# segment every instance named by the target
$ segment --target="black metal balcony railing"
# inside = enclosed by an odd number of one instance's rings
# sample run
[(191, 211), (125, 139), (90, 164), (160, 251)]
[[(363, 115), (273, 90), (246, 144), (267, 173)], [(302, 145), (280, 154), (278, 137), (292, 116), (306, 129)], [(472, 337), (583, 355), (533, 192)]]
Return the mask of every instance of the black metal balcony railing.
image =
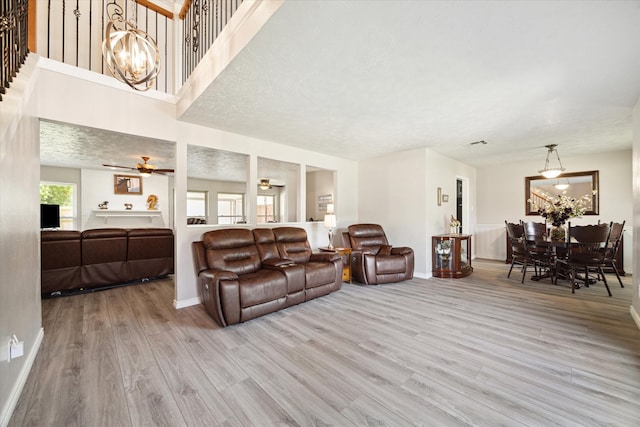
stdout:
[(187, 0), (180, 17), (183, 21), (183, 58), (182, 83), (184, 83), (196, 67), (204, 55), (213, 44), (242, 2), (242, 0), (195, 0), (191, 1)]
[(16, 75), (24, 62), (28, 54), (28, 33), (27, 29), (28, 15), (28, 0), (0, 0), (0, 101)]
[(160, 72), (153, 87), (156, 90), (169, 93), (173, 93), (172, 67), (173, 59), (169, 48), (173, 39), (173, 25), (169, 25), (174, 14), (161, 9), (153, 10), (145, 5), (149, 2), (125, 0), (49, 0), (45, 3), (38, 1), (38, 7), (46, 7), (46, 34), (39, 34), (39, 38), (46, 37), (46, 43), (38, 42), (38, 53), (48, 58), (107, 75), (111, 75), (102, 55), (102, 43), (107, 23), (116, 14), (132, 22), (154, 39), (161, 53)]
[[(173, 14), (146, 0), (49, 0), (32, 2), (41, 12), (30, 11), (38, 16), (37, 53), (45, 57), (107, 75), (111, 75), (102, 55), (102, 43), (106, 26), (114, 14), (122, 16), (126, 20), (132, 21), (155, 40), (161, 53), (160, 72), (152, 88), (168, 93), (175, 93), (178, 77), (174, 77), (174, 71), (181, 75), (182, 83), (186, 81), (208, 50), (215, 42), (243, 0), (186, 0), (180, 14), (182, 22), (182, 53), (177, 56), (183, 64), (181, 70), (174, 69), (174, 53), (171, 47), (177, 27), (173, 21)], [(0, 0), (0, 100), (28, 54), (28, 0)]]

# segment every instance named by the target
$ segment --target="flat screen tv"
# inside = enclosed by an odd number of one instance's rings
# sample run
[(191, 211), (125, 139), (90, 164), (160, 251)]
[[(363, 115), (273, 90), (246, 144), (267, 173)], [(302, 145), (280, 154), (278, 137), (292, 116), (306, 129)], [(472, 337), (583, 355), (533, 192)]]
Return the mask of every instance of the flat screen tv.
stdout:
[(41, 204), (41, 229), (54, 228), (60, 228), (60, 210), (59, 205), (51, 204)]

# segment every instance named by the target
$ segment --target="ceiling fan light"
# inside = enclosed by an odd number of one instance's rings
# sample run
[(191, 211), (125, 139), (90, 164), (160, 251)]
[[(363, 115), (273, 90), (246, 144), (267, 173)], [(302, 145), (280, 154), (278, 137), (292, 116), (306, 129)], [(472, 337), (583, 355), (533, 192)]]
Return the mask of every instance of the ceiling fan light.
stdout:
[(150, 171), (142, 170), (140, 172), (139, 170), (139, 175), (143, 177), (147, 177), (151, 176), (151, 172)]
[(267, 190), (271, 188), (271, 186), (269, 180), (270, 179), (261, 179), (259, 184), (259, 188), (262, 190)]

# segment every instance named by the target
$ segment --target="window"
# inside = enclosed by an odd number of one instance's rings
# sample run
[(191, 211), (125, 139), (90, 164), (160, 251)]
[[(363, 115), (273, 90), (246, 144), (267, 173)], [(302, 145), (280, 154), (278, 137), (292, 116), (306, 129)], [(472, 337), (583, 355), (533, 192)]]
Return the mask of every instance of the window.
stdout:
[(218, 224), (229, 224), (246, 223), (244, 212), (244, 194), (222, 193), (218, 193)]
[(60, 205), (60, 228), (64, 230), (76, 230), (77, 216), (75, 199), (76, 189), (76, 184), (71, 183), (51, 182), (40, 182), (40, 203)]
[(187, 191), (187, 218), (195, 218), (203, 220), (206, 220), (207, 216), (207, 191)]
[(257, 223), (269, 223), (276, 222), (274, 209), (275, 203), (275, 195), (257, 195)]

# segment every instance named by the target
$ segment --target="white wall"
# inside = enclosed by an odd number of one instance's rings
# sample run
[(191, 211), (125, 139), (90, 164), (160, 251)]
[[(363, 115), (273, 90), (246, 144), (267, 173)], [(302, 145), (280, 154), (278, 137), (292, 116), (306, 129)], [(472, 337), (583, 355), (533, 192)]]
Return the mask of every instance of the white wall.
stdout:
[[(632, 180), (633, 220), (633, 233), (637, 236), (640, 231), (640, 99), (638, 99), (633, 110), (633, 139), (632, 162), (632, 169), (633, 171)], [(630, 311), (638, 327), (640, 328), (640, 239), (635, 239), (632, 246), (633, 250), (632, 261), (633, 259), (633, 282), (634, 290), (632, 298), (632, 305)]]
[[(541, 150), (540, 158), (534, 161), (500, 165), (500, 167), (478, 169), (478, 204), (477, 245), (476, 256), (483, 258), (502, 260), (506, 259), (506, 241), (504, 221), (515, 222), (519, 220), (541, 220), (540, 216), (525, 216), (524, 177), (538, 175), (537, 171), (543, 166), (545, 152)], [(577, 224), (595, 223), (599, 220), (619, 222), (626, 220), (624, 239), (624, 266), (626, 271), (631, 271), (632, 265), (633, 229), (632, 206), (632, 172), (631, 151), (627, 150), (599, 154), (595, 156), (564, 157), (559, 147), (562, 164), (570, 172), (599, 170), (599, 187), (600, 215), (572, 219), (572, 223)]]
[[(37, 116), (37, 79), (36, 56), (30, 55), (0, 103), (0, 345), (0, 425), (7, 425), (37, 352), (43, 336), (41, 318), (40, 279), (39, 262), (40, 258), (39, 207), (39, 128)], [(15, 334), (24, 344), (24, 356), (8, 362), (8, 347), (9, 337)]]
[[(365, 160), (359, 162), (358, 188), (359, 200), (358, 209), (358, 223), (376, 223), (382, 225), (390, 243), (395, 246), (408, 246), (413, 248), (415, 256), (415, 275), (419, 277), (431, 277), (431, 236), (448, 232), (450, 216), (456, 214), (456, 178), (464, 178), (469, 180), (468, 218), (465, 222), (470, 227), (466, 232), (473, 233), (475, 221), (475, 169), (426, 149), (417, 149)], [(436, 194), (439, 186), (449, 197), (449, 201), (438, 206)]]
[[(167, 227), (169, 223), (169, 176), (157, 174), (142, 178), (142, 195), (114, 194), (114, 172), (88, 169), (81, 169), (81, 175), (82, 186), (81, 197), (83, 204), (81, 218), (82, 230), (97, 228), (108, 228), (112, 227), (133, 228)], [(157, 218), (137, 217), (110, 217), (106, 220), (97, 216), (98, 204), (108, 200), (108, 211), (118, 211), (125, 210), (125, 202), (133, 205), (131, 212), (133, 214), (147, 212), (147, 197), (152, 194), (158, 196), (157, 210), (161, 212), (162, 216)]]

